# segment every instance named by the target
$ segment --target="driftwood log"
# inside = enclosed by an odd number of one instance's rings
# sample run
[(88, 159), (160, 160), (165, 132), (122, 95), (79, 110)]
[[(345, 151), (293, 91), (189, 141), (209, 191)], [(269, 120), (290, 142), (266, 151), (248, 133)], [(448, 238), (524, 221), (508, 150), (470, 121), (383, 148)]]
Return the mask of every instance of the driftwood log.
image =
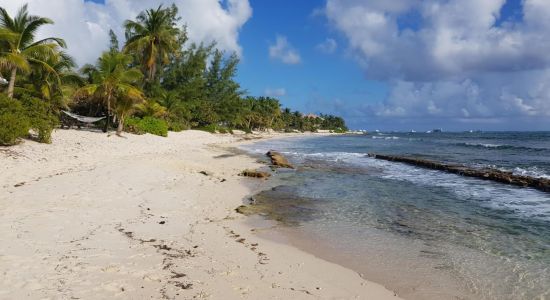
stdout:
[(429, 169), (438, 170), (463, 176), (471, 177), (498, 182), (511, 185), (534, 188), (546, 192), (550, 192), (550, 179), (519, 175), (514, 174), (511, 172), (502, 171), (497, 169), (489, 168), (478, 169), (456, 164), (450, 164), (434, 161), (409, 157), (374, 154), (371, 153), (367, 156), (377, 159), (395, 162), (399, 162)]

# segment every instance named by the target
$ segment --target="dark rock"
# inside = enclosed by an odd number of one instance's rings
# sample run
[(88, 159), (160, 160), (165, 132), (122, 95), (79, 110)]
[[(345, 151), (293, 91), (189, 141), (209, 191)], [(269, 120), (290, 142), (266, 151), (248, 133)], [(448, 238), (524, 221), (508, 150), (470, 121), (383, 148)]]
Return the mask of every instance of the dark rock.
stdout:
[(283, 168), (287, 168), (294, 169), (294, 167), (290, 163), (281, 153), (272, 150), (266, 153), (266, 154), (271, 160), (272, 165)]
[(517, 186), (534, 188), (546, 192), (550, 192), (550, 179), (519, 175), (515, 175), (511, 172), (507, 172), (496, 169), (485, 168), (481, 169), (472, 168), (462, 165), (450, 164), (422, 159), (408, 157), (374, 154), (368, 154), (369, 157), (388, 161), (399, 162), (421, 167), (431, 169), (438, 170), (463, 176), (471, 177), (503, 183)]
[(199, 173), (206, 176), (212, 176), (213, 174), (211, 172), (205, 171), (200, 171)]
[(267, 178), (271, 176), (271, 174), (267, 172), (258, 171), (250, 170), (245, 170), (238, 175), (242, 176), (256, 178)]

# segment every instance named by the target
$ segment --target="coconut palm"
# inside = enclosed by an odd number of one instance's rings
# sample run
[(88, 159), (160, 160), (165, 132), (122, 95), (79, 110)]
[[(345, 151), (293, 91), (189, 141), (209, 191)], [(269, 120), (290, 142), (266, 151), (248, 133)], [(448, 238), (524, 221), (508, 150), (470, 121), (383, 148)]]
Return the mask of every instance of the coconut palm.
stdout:
[(72, 71), (76, 64), (73, 58), (64, 52), (60, 52), (59, 55), (53, 56), (47, 59), (46, 62), (51, 68), (46, 69), (39, 67), (33, 68), (31, 72), (27, 77), (26, 84), (22, 84), (22, 89), (29, 93), (50, 103), (56, 108), (67, 108), (69, 99), (68, 96), (73, 94), (76, 89), (84, 84), (84, 79)]
[(92, 82), (86, 85), (77, 91), (76, 97), (92, 97), (101, 101), (106, 104), (109, 116), (113, 108), (118, 120), (117, 135), (121, 135), (124, 124), (124, 119), (133, 111), (135, 104), (144, 102), (144, 96), (141, 90), (137, 86), (138, 82), (143, 78), (143, 74), (137, 69), (128, 67), (132, 60), (131, 56), (122, 52), (112, 51), (102, 53), (94, 69), (87, 65), (87, 71), (91, 76)]
[(181, 43), (182, 31), (175, 26), (177, 9), (174, 5), (170, 8), (163, 8), (161, 4), (157, 9), (150, 9), (140, 13), (137, 17), (136, 21), (126, 20), (124, 24), (126, 31), (126, 37), (127, 41), (124, 50), (127, 52), (135, 52), (138, 56), (143, 69), (147, 74), (147, 80), (153, 81), (157, 72), (158, 65), (163, 65), (169, 63), (170, 58), (170, 54), (177, 52)]
[(52, 20), (45, 18), (28, 14), (27, 5), (24, 5), (18, 12), (13, 19), (4, 8), (0, 7), (0, 67), (7, 68), (10, 73), (10, 77), (8, 89), (8, 97), (12, 98), (16, 79), (17, 71), (28, 73), (31, 69), (31, 65), (37, 65), (49, 71), (54, 71), (51, 66), (47, 63), (47, 59), (58, 54), (59, 47), (65, 47), (65, 42), (61, 39), (52, 37), (35, 41), (35, 34), (40, 27), (47, 24), (53, 24)]

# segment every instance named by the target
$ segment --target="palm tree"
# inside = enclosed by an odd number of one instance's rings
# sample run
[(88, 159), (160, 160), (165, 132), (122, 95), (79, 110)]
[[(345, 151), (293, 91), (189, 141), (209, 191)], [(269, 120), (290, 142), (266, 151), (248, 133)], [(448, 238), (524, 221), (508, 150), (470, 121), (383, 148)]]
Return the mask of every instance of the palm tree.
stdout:
[[(107, 105), (108, 116), (113, 108), (118, 119), (117, 135), (121, 135), (124, 124), (124, 120), (132, 111), (136, 103), (144, 102), (144, 96), (141, 90), (137, 86), (138, 82), (143, 78), (143, 74), (137, 69), (128, 67), (132, 60), (131, 56), (121, 52), (114, 51), (104, 52), (93, 69), (87, 65), (87, 71), (91, 76), (92, 82), (77, 91), (76, 97), (86, 96), (100, 100)], [(109, 115), (107, 119), (107, 127), (108, 127)]]
[(60, 52), (59, 55), (50, 57), (45, 61), (51, 68), (46, 69), (38, 67), (33, 69), (27, 78), (27, 84), (21, 85), (28, 93), (33, 94), (37, 97), (47, 101), (52, 104), (54, 108), (67, 108), (69, 99), (66, 95), (72, 95), (76, 89), (84, 84), (84, 79), (76, 73), (72, 71), (76, 64), (73, 58), (64, 52)]
[(27, 5), (24, 5), (13, 19), (4, 8), (0, 7), (0, 66), (9, 69), (10, 73), (10, 77), (8, 89), (8, 97), (12, 98), (14, 90), (16, 77), (18, 70), (26, 73), (30, 71), (33, 64), (38, 65), (47, 70), (53, 71), (51, 67), (46, 61), (50, 57), (58, 55), (59, 47), (66, 47), (64, 40), (52, 37), (35, 41), (35, 34), (40, 27), (47, 24), (53, 24), (53, 21), (47, 18), (29, 15)]
[(182, 38), (181, 32), (175, 25), (177, 9), (174, 5), (172, 8), (162, 8), (162, 5), (155, 9), (150, 9), (140, 13), (137, 17), (136, 21), (126, 20), (124, 24), (126, 31), (126, 37), (127, 41), (124, 48), (125, 52), (134, 51), (138, 56), (143, 69), (147, 74), (147, 79), (150, 81), (154, 80), (158, 66), (169, 63), (171, 53), (177, 52)]

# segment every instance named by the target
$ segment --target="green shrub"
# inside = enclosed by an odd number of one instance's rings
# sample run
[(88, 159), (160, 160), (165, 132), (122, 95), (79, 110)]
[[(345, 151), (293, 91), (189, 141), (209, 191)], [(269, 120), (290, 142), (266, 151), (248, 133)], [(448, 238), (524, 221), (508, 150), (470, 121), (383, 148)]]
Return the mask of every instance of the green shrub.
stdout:
[(25, 107), (28, 118), (30, 122), (30, 127), (38, 133), (38, 141), (42, 143), (51, 143), (51, 135), (53, 130), (55, 126), (59, 124), (59, 117), (54, 113), (52, 108), (50, 104), (40, 99), (32, 97), (28, 95), (22, 95), (21, 101)]
[(230, 133), (231, 130), (224, 127), (219, 127), (217, 131), (221, 134), (225, 134)]
[(226, 133), (233, 134), (233, 130), (230, 128), (222, 126), (218, 126), (214, 124), (209, 124), (209, 125), (193, 128), (196, 130), (207, 131), (205, 132), (213, 133), (228, 134)]
[(212, 124), (207, 125), (202, 127), (194, 128), (197, 130), (205, 131), (211, 133), (216, 133), (216, 125)]
[(171, 131), (176, 132), (180, 132), (187, 129), (187, 126), (185, 126), (182, 124), (178, 122), (167, 122), (168, 124), (168, 129)]
[(27, 136), (31, 125), (28, 117), (24, 108), (18, 100), (10, 99), (0, 94), (0, 145), (12, 145), (16, 144), (19, 138)]
[(124, 120), (124, 130), (127, 132), (139, 135), (144, 134), (146, 133), (141, 129), (141, 127), (139, 125), (141, 119), (136, 117), (129, 117)]
[(187, 121), (180, 119), (170, 117), (168, 118), (167, 119), (168, 129), (171, 131), (175, 132), (179, 132), (184, 130), (189, 129), (189, 125)]
[(152, 117), (144, 117), (143, 119), (132, 117), (125, 119), (125, 131), (136, 134), (143, 134), (148, 133), (160, 136), (166, 137), (168, 134), (168, 126), (167, 122), (161, 119), (156, 118)]
[(334, 133), (346, 133), (347, 131), (346, 129), (342, 128), (336, 128), (334, 131)]

